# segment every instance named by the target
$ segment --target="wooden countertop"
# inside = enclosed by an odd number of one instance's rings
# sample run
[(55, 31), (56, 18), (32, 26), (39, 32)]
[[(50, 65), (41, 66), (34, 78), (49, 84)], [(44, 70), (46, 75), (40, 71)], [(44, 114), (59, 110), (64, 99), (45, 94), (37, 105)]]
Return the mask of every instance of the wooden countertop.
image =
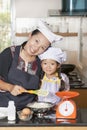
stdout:
[(87, 130), (87, 127), (69, 127), (65, 128), (64, 126), (60, 127), (0, 127), (0, 130), (66, 130), (64, 129), (71, 130)]

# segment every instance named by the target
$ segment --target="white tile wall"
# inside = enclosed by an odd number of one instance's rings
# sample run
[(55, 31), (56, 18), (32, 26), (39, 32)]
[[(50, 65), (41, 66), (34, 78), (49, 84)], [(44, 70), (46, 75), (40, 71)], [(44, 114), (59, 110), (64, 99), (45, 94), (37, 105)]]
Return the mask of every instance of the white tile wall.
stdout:
[[(55, 44), (52, 46), (60, 47), (62, 49), (67, 51), (68, 55), (67, 62), (70, 63), (78, 64), (79, 54), (78, 56), (79, 52), (80, 38), (79, 39), (80, 29), (80, 17), (70, 17), (66, 16), (68, 17), (55, 17), (39, 18), (16, 18), (16, 27), (15, 32), (21, 33), (24, 32), (29, 32), (33, 30), (34, 28), (35, 30), (36, 24), (38, 19), (41, 19), (47, 22), (53, 31), (56, 32), (58, 30), (60, 32), (74, 32), (78, 33), (78, 36), (72, 37), (64, 37), (62, 41), (60, 41), (56, 46)], [(16, 44), (20, 44), (24, 41), (28, 39), (27, 37), (14, 37), (14, 43)], [(86, 30), (86, 28), (85, 28), (87, 24), (85, 24), (84, 28), (83, 26), (84, 30), (85, 32)], [(56, 27), (58, 29), (53, 29)], [(85, 19), (84, 21), (86, 21)], [(76, 57), (75, 55), (76, 53)]]

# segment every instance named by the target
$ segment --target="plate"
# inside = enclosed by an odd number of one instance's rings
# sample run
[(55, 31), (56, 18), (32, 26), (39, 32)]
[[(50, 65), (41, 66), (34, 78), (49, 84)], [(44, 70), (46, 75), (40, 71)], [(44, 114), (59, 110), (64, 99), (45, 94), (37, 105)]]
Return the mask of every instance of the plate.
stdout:
[(7, 116), (7, 108), (5, 107), (0, 107), (0, 119), (6, 118)]

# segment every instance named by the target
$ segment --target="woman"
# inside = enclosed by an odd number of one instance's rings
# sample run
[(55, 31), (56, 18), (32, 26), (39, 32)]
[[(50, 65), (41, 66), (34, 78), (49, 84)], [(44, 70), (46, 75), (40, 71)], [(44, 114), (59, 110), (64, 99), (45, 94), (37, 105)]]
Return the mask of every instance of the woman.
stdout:
[(26, 93), (22, 93), (29, 89), (38, 89), (39, 83), (39, 77), (41, 68), (40, 67), (40, 62), (36, 55), (38, 55), (42, 53), (53, 43), (60, 40), (63, 37), (59, 36), (58, 36), (53, 33), (47, 28), (43, 22), (40, 21), (39, 20), (37, 29), (32, 32), (29, 36), (29, 40), (21, 45), (19, 46), (14, 46), (6, 48), (0, 55), (0, 91), (0, 106), (3, 107), (1, 106), (7, 107), (9, 99), (14, 101), (17, 108), (17, 110), (19, 110), (23, 108), (30, 102), (34, 101), (35, 99), (35, 95), (30, 94)]

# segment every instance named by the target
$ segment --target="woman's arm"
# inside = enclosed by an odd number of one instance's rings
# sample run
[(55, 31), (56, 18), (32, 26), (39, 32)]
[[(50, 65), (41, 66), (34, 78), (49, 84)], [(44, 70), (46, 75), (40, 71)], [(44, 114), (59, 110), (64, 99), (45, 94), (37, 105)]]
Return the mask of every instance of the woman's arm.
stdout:
[(26, 88), (25, 90), (22, 86), (10, 84), (11, 83), (7, 83), (2, 80), (0, 80), (0, 89), (4, 91), (9, 91), (12, 95), (16, 96), (22, 93), (22, 92), (26, 92)]
[(0, 79), (0, 90), (7, 91), (11, 92), (13, 88), (14, 85), (8, 83), (3, 81), (3, 80)]

